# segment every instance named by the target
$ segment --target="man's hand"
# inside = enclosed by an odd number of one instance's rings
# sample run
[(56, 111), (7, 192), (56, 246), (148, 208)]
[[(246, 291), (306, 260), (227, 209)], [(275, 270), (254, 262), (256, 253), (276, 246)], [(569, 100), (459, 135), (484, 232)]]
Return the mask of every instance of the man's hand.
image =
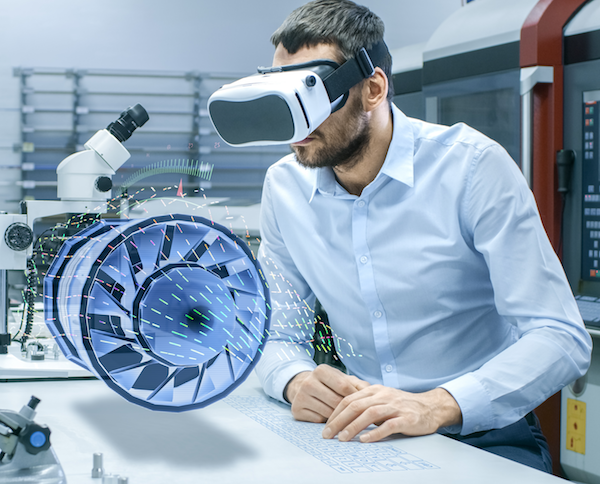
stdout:
[(370, 384), (355, 377), (347, 375), (329, 365), (319, 365), (316, 369), (310, 372), (303, 372), (296, 375), (287, 386), (286, 397), (292, 405), (291, 409), (293, 417), (297, 420), (319, 423), (326, 422), (343, 398), (353, 394), (369, 386)]
[(395, 433), (401, 433), (408, 436), (426, 435), (436, 432), (439, 428), (461, 423), (462, 417), (460, 408), (455, 400), (446, 390), (439, 388), (423, 393), (415, 394), (379, 385), (373, 385), (345, 397), (337, 406), (331, 415), (323, 432), (323, 438), (332, 438), (339, 433), (338, 441), (348, 441), (372, 424), (378, 424), (378, 428), (371, 430), (360, 437), (361, 442), (375, 442)]

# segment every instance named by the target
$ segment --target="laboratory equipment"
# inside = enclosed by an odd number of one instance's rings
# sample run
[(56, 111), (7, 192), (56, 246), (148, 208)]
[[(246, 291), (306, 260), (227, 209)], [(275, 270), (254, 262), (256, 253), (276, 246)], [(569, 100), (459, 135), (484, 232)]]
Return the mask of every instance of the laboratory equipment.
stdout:
[[(7, 231), (24, 228), (31, 232), (35, 220), (45, 214), (72, 213), (69, 224), (52, 228), (43, 243), (10, 232), (0, 250), (17, 254), (6, 269), (18, 269), (32, 264), (31, 253), (42, 253), (46, 261), (37, 261), (44, 285), (45, 320), (55, 342), (68, 359), (89, 371), (131, 402), (158, 410), (180, 411), (205, 406), (226, 395), (244, 380), (258, 360), (269, 326), (269, 293), (258, 263), (246, 243), (233, 234), (233, 228), (227, 228), (196, 214), (197, 203), (182, 203), (195, 214), (165, 213), (148, 217), (147, 204), (141, 219), (136, 219), (135, 209), (117, 200), (109, 203), (113, 174), (130, 156), (121, 143), (150, 118), (143, 107), (137, 104), (123, 112), (118, 120), (96, 133), (85, 145), (85, 150), (67, 157), (57, 168), (59, 202), (27, 202), (27, 215), (7, 218)], [(47, 350), (37, 342), (24, 346), (30, 359), (42, 359)], [(101, 219), (109, 204), (120, 210)], [(30, 296), (38, 283), (29, 282)]]
[(389, 51), (392, 57), (392, 79), (394, 86), (394, 93), (393, 102), (406, 116), (415, 118), (425, 120), (425, 104), (423, 94), (422, 72), (423, 68), (423, 51), (425, 47), (426, 43), (418, 43)]
[(33, 229), (36, 220), (46, 216), (67, 213), (89, 214), (94, 213), (105, 213), (107, 209), (106, 201), (111, 197), (112, 177), (117, 169), (131, 156), (121, 143), (129, 138), (136, 129), (146, 123), (149, 117), (144, 108), (138, 104), (123, 111), (118, 119), (106, 128), (95, 133), (84, 146), (84, 150), (70, 155), (60, 163), (57, 169), (59, 201), (29, 200), (23, 203), (23, 214), (0, 214), (0, 231), (3, 235), (0, 239), (0, 323), (0, 354), (7, 354), (10, 343), (10, 337), (8, 333), (7, 270), (21, 270), (26, 268), (32, 251)]
[(594, 0), (587, 3), (570, 21), (564, 29), (564, 149), (575, 154), (569, 191), (564, 198), (564, 215), (562, 231), (562, 261), (585, 323), (594, 340), (591, 365), (587, 374), (562, 391), (560, 462), (567, 478), (586, 483), (600, 483), (600, 438), (597, 432), (600, 401), (600, 354), (597, 348), (600, 335), (600, 171), (600, 157), (598, 152), (600, 91), (600, 1)]
[(444, 21), (428, 41), (423, 51), (422, 78), (426, 121), (448, 125), (463, 122), (479, 130), (501, 144), (521, 167), (520, 139), (521, 129), (520, 110), (520, 35), (524, 22), (538, 0), (492, 0), (485, 2), (474, 2), (458, 10)]
[(32, 396), (28, 404), (23, 406), (19, 412), (7, 410), (0, 410), (0, 481), (4, 484), (66, 484), (65, 474), (51, 446), (50, 439), (50, 431), (48, 426), (37, 424), (34, 420), (36, 414), (35, 410), (40, 400)]

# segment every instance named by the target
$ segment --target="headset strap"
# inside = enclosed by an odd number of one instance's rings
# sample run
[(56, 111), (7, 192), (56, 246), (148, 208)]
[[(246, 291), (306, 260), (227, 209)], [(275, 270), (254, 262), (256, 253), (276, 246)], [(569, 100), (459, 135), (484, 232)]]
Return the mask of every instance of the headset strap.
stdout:
[(383, 40), (368, 49), (361, 48), (355, 57), (347, 61), (323, 80), (326, 89), (331, 102), (348, 92), (350, 88), (356, 85), (364, 79), (371, 77), (375, 71), (375, 66), (380, 65), (385, 56), (389, 54), (388, 48)]

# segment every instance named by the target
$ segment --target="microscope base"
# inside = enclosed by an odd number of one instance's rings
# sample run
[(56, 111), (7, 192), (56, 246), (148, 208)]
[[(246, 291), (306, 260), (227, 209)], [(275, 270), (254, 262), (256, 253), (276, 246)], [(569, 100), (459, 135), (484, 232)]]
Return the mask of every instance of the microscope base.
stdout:
[(0, 481), (4, 484), (66, 484), (66, 478), (63, 470), (52, 448), (35, 455), (30, 454), (19, 444), (11, 461), (6, 463), (0, 462)]

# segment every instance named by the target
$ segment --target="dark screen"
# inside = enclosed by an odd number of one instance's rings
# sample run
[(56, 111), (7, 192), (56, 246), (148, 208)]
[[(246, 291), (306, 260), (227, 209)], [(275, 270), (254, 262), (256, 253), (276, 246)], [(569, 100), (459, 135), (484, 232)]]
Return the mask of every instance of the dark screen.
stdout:
[(291, 139), (294, 134), (294, 125), (290, 109), (287, 104), (281, 97), (274, 95), (269, 95), (254, 100), (241, 102), (216, 100), (209, 105), (209, 112), (212, 120), (220, 136), (227, 142), (234, 145), (260, 140), (271, 141), (285, 141)]

